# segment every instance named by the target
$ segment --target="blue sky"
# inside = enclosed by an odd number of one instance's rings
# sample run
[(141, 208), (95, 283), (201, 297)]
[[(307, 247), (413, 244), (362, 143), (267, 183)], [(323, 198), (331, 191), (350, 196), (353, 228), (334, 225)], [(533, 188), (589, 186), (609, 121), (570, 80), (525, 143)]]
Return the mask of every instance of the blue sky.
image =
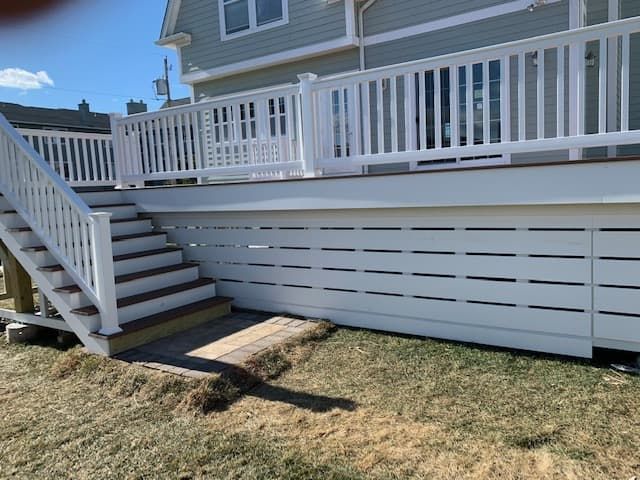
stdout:
[(163, 100), (154, 100), (152, 80), (161, 76), (163, 71), (163, 57), (167, 54), (174, 70), (170, 74), (173, 98), (188, 97), (189, 89), (179, 83), (177, 59), (174, 51), (153, 45), (159, 34), (167, 0), (74, 0), (66, 3), (42, 16), (0, 26), (0, 101), (56, 108), (76, 108), (83, 98), (90, 103), (92, 112), (125, 112), (127, 101), (131, 98), (144, 100), (152, 111), (157, 109)]

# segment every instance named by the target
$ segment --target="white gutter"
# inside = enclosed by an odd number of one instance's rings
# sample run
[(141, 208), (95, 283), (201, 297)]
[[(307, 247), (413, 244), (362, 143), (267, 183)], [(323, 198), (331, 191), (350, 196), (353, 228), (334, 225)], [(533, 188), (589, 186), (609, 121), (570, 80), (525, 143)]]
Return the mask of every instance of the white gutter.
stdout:
[(360, 67), (361, 71), (366, 69), (365, 61), (364, 28), (364, 12), (377, 1), (375, 0), (368, 0), (363, 6), (359, 8), (358, 16), (359, 28), (359, 45)]

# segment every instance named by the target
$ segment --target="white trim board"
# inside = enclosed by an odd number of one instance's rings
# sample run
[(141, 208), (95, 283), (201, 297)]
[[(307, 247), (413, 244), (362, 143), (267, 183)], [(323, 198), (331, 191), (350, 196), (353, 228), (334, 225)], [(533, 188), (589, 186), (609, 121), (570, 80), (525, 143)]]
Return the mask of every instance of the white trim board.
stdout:
[(160, 39), (162, 39), (173, 34), (181, 4), (181, 0), (169, 0), (163, 21)]
[[(520, 11), (526, 11), (531, 4), (533, 0), (514, 0), (507, 3), (473, 11), (403, 28), (369, 36), (365, 36), (364, 41), (364, 46), (369, 46), (401, 39), (412, 36), (428, 33), (435, 31), (462, 25)], [(546, 4), (535, 8), (543, 8), (547, 5), (559, 2), (560, 0), (547, 0)]]
[(337, 39), (281, 52), (256, 58), (254, 58), (210, 69), (185, 73), (181, 76), (181, 83), (192, 84), (212, 80), (263, 68), (285, 63), (293, 62), (298, 60), (335, 52), (358, 46), (358, 41), (357, 37), (349, 37), (345, 36)]

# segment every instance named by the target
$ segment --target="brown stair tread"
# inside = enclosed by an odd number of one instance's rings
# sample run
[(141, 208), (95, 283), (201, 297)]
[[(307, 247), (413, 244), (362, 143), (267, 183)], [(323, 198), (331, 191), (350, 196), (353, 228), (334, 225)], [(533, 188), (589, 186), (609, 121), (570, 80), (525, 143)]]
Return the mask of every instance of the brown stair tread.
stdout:
[(137, 258), (141, 258), (146, 256), (150, 256), (158, 254), (167, 253), (175, 251), (180, 251), (183, 249), (179, 247), (165, 247), (159, 249), (147, 250), (114, 256), (114, 262), (131, 259)]
[[(215, 284), (215, 280), (210, 278), (199, 278), (197, 280), (152, 291), (128, 297), (117, 299), (117, 307), (121, 308), (148, 301), (174, 294), (208, 285)], [(84, 316), (90, 316), (98, 314), (98, 309), (93, 305), (72, 310), (72, 313)]]
[(47, 249), (47, 247), (43, 245), (39, 245), (37, 246), (23, 247), (22, 246), (21, 251), (26, 252), (37, 252), (46, 251)]
[[(147, 221), (148, 219), (137, 217), (129, 217), (131, 218), (117, 219), (112, 219), (110, 223), (131, 223), (136, 222)], [(17, 233), (28, 232), (32, 231), (32, 228), (28, 226), (24, 227), (10, 228), (6, 230), (10, 233)]]
[[(117, 242), (135, 239), (167, 235), (163, 232), (145, 232), (143, 233), (130, 234), (112, 237), (112, 242)], [(37, 246), (24, 247), (20, 250), (27, 252), (38, 252), (47, 250), (47, 246), (39, 245)]]
[(210, 308), (227, 303), (232, 301), (233, 299), (229, 297), (216, 296), (205, 300), (199, 301), (146, 317), (131, 321), (121, 325), (123, 331), (112, 335), (103, 335), (99, 333), (91, 333), (90, 335), (97, 338), (108, 339), (112, 339), (137, 331), (157, 325)]
[[(177, 251), (181, 251), (183, 248), (175, 247), (166, 247), (159, 249), (149, 250), (114, 256), (114, 262), (138, 258)], [(61, 271), (65, 269), (61, 266), (63, 265), (56, 265), (45, 266), (37, 268), (39, 271), (52, 272)]]
[[(139, 279), (187, 269), (197, 267), (198, 265), (194, 263), (189, 263), (185, 262), (185, 263), (176, 264), (168, 266), (156, 268), (124, 275), (116, 276), (115, 279), (115, 284), (124, 283)], [(57, 292), (70, 293), (77, 293), (82, 290), (79, 286), (74, 284), (53, 289)]]
[(160, 236), (167, 234), (164, 232), (145, 232), (141, 233), (130, 234), (117, 236), (112, 237), (112, 242), (126, 241), (127, 240), (142, 238)]
[(125, 203), (104, 204), (90, 205), (90, 208), (93, 210), (101, 208), (122, 207), (136, 206), (136, 204), (134, 203), (129, 203), (123, 202)]
[(150, 220), (145, 218), (137, 217), (130, 217), (128, 218), (124, 218), (120, 219), (116, 218), (115, 219), (111, 219), (110, 223), (122, 223), (137, 222)]

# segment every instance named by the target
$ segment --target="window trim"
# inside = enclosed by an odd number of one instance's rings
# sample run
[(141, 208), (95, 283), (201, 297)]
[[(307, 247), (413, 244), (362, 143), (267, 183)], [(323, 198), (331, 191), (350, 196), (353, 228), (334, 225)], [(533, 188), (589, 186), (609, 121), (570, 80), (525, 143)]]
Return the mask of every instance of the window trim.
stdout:
[(257, 25), (257, 18), (256, 0), (247, 0), (249, 12), (249, 28), (238, 32), (227, 34), (224, 4), (224, 0), (218, 0), (220, 35), (221, 42), (241, 37), (273, 28), (288, 24), (289, 23), (288, 6), (288, 0), (280, 0), (282, 4), (282, 19), (266, 23), (262, 25)]

